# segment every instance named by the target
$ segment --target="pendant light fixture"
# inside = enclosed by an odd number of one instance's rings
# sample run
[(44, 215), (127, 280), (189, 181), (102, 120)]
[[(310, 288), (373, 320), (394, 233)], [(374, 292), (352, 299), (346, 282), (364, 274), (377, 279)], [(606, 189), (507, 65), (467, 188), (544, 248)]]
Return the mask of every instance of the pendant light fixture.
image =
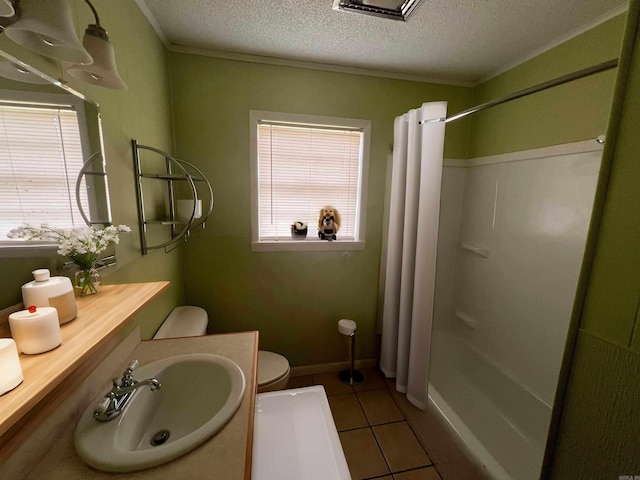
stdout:
[(85, 0), (93, 12), (95, 19), (95, 24), (88, 25), (83, 40), (83, 45), (90, 54), (93, 59), (93, 63), (86, 65), (82, 64), (74, 65), (67, 69), (68, 74), (81, 79), (88, 83), (112, 89), (126, 90), (127, 86), (120, 76), (118, 72), (115, 60), (115, 55), (113, 46), (110, 42), (106, 30), (101, 26), (97, 12), (89, 0)]
[(0, 0), (0, 17), (11, 17), (15, 15), (15, 9), (12, 1), (10, 0)]
[(19, 7), (19, 18), (13, 23), (7, 26), (4, 31), (8, 38), (21, 45), (37, 53), (52, 58), (82, 64), (91, 63), (92, 58), (81, 44), (75, 32), (70, 8), (66, 0), (20, 0)]
[(10, 25), (16, 22), (19, 18), (19, 11), (17, 11), (17, 7), (13, 0), (0, 0), (0, 33), (4, 32), (5, 29)]

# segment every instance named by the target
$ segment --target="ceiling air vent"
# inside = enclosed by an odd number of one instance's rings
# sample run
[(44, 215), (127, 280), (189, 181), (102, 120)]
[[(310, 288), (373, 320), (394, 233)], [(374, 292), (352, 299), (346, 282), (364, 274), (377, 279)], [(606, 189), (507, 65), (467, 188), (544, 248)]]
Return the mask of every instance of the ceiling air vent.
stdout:
[(405, 21), (417, 5), (420, 0), (334, 0), (332, 9), (340, 11), (358, 13), (397, 20)]

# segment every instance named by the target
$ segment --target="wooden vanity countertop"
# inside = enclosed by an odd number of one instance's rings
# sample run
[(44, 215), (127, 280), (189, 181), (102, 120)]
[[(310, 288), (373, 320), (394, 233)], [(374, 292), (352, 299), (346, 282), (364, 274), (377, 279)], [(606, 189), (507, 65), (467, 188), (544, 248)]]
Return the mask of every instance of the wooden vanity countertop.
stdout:
[(35, 405), (51, 392), (77, 369), (97, 350), (108, 341), (134, 316), (146, 305), (169, 286), (168, 280), (159, 282), (111, 285), (101, 286), (98, 294), (84, 297), (77, 297), (78, 315), (74, 320), (61, 326), (62, 345), (48, 352), (35, 355), (19, 355), (24, 378), (23, 382), (13, 390), (0, 397), (0, 437), (32, 410)]

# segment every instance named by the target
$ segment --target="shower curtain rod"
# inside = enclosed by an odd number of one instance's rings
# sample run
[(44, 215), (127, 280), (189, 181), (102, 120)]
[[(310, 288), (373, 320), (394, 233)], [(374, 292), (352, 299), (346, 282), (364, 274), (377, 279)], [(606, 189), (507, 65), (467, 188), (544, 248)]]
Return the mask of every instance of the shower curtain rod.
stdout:
[(454, 121), (483, 110), (514, 100), (560, 85), (617, 67), (618, 63), (618, 59), (614, 59), (571, 73), (516, 92), (499, 99), (493, 100), (465, 110), (445, 118), (438, 118), (420, 121), (419, 124), (442, 122), (447, 123)]

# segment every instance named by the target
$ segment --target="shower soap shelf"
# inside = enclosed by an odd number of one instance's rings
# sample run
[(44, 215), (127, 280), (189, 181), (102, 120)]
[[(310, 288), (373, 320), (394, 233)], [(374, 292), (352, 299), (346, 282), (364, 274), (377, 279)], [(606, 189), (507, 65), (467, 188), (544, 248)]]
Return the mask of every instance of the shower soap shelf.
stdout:
[[(167, 253), (180, 245), (179, 241), (187, 241), (191, 234), (206, 227), (206, 222), (212, 213), (214, 204), (214, 194), (210, 183), (201, 170), (191, 163), (177, 159), (167, 153), (153, 147), (139, 144), (136, 140), (131, 139), (136, 183), (137, 204), (140, 229), (142, 255), (146, 255), (152, 250), (164, 248)], [(167, 182), (167, 196), (161, 200), (167, 205), (168, 216), (160, 218), (147, 218), (147, 211), (145, 207), (144, 180)], [(155, 244), (150, 244), (148, 226), (155, 225), (169, 226), (169, 239)], [(187, 191), (187, 198), (191, 203), (188, 219), (178, 218), (177, 210), (176, 191)], [(164, 161), (155, 167), (162, 172), (143, 172), (141, 156), (141, 151), (147, 151), (151, 152), (148, 166), (158, 161)], [(206, 212), (198, 216), (198, 202), (206, 199)], [(178, 188), (177, 184), (186, 184), (186, 188)], [(158, 202), (155, 197), (153, 206)]]
[(468, 251), (477, 255), (484, 258), (489, 258), (489, 249), (486, 247), (479, 246), (468, 244), (463, 244), (465, 243), (461, 244), (461, 249), (464, 250)]
[(477, 329), (479, 323), (478, 320), (465, 313), (464, 313), (457, 309), (455, 309), (455, 315), (458, 320), (460, 320), (463, 324), (472, 329), (475, 330)]

